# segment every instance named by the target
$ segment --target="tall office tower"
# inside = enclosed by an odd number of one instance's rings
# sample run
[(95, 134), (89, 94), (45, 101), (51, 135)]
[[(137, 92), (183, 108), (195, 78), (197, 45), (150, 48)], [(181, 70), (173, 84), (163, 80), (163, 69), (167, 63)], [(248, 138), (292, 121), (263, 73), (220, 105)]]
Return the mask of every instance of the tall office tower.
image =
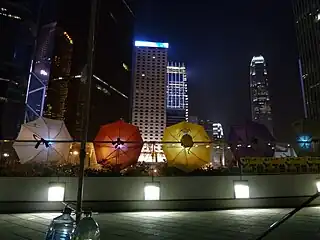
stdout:
[(320, 38), (320, 0), (294, 0), (293, 4), (296, 26), (296, 32), (298, 45), (300, 72), (302, 93), (304, 104), (304, 109), (305, 117), (311, 120), (320, 120), (320, 44), (319, 46)]
[(0, 139), (14, 139), (19, 131), (20, 126), (23, 122), (24, 116), (24, 106), (25, 90), (27, 85), (28, 75), (33, 47), (34, 39), (34, 35), (33, 12), (30, 11), (17, 1), (1, 1), (0, 6)]
[(60, 27), (58, 26), (57, 22), (53, 22), (42, 27), (39, 33), (38, 41), (34, 63), (29, 80), (26, 99), (26, 121), (31, 121), (38, 117), (43, 116), (51, 117), (57, 119), (63, 119), (64, 107), (65, 103), (63, 101), (66, 84), (52, 83), (49, 80), (69, 75), (71, 66), (72, 48), (73, 42), (69, 35)]
[(271, 107), (269, 89), (269, 85), (267, 72), (267, 68), (265, 60), (262, 56), (253, 56), (250, 66), (250, 84), (251, 102), (252, 120), (259, 123), (263, 124), (267, 127), (271, 134), (273, 134), (273, 128)]
[[(166, 93), (167, 71), (167, 58), (169, 43), (163, 43), (139, 41), (135, 41), (135, 59), (133, 96), (132, 117), (132, 123), (139, 127), (142, 137), (145, 142), (159, 142), (162, 140), (163, 132), (166, 126)], [(139, 160), (148, 162), (155, 161), (162, 161), (164, 157), (160, 144), (144, 144)]]
[(73, 48), (73, 41), (69, 35), (63, 29), (58, 27), (55, 31), (56, 31), (55, 42), (54, 41), (55, 46), (54, 48), (49, 80), (48, 87), (46, 94), (45, 103), (45, 109), (44, 116), (53, 119), (61, 120), (65, 120), (65, 115), (67, 102), (69, 78), (71, 69), (71, 64)]
[(166, 125), (169, 126), (176, 124), (183, 121), (188, 121), (188, 102), (187, 81), (186, 68), (184, 63), (176, 62), (169, 62), (167, 68), (167, 97), (166, 95), (167, 101)]

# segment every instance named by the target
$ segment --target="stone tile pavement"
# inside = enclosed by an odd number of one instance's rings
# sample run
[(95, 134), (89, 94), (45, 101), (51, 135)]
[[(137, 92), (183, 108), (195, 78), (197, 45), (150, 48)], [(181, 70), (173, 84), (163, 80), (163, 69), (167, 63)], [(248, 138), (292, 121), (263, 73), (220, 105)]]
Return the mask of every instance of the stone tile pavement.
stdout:
[[(254, 239), (265, 230), (274, 222), (290, 211), (290, 209), (245, 209), (241, 210), (230, 210), (198, 212), (146, 212), (124, 213), (106, 213), (93, 215), (101, 227), (102, 240), (144, 240), (185, 240), (218, 239), (225, 240), (229, 239), (245, 240)], [(29, 214), (4, 214), (0, 215), (0, 240), (22, 240), (26, 239), (35, 240), (43, 240), (48, 225), (53, 217), (60, 215), (57, 213), (31, 213)], [(264, 239), (270, 240), (285, 239), (300, 239), (307, 240), (320, 239), (320, 208), (316, 207), (304, 209), (295, 216)]]

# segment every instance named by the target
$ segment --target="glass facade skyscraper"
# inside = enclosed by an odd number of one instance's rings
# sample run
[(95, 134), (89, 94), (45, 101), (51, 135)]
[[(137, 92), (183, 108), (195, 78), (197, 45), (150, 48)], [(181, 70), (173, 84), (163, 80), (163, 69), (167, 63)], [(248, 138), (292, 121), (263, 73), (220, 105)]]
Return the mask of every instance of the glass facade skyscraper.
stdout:
[(39, 117), (43, 115), (45, 98), (46, 92), (48, 86), (53, 55), (55, 37), (56, 23), (52, 23), (42, 27), (39, 32), (37, 48), (35, 57), (33, 65), (29, 79), (26, 98), (26, 115), (25, 117), (27, 122), (34, 120)]
[(31, 58), (33, 50), (34, 39), (34, 35), (33, 31), (34, 27), (33, 20), (33, 13), (18, 2), (5, 1), (1, 1), (0, 6), (0, 139), (14, 139), (17, 135), (24, 118), (24, 107), (25, 95)]
[(184, 63), (176, 62), (169, 62), (167, 68), (167, 89), (166, 93), (167, 103), (167, 127), (183, 121), (188, 121), (188, 94), (187, 79), (186, 68)]
[(265, 125), (269, 130), (272, 135), (273, 133), (273, 127), (271, 106), (269, 90), (269, 86), (267, 68), (265, 60), (263, 56), (254, 56), (251, 61), (250, 66), (250, 85), (251, 101), (252, 121), (260, 123)]
[(299, 55), (299, 59), (301, 83), (302, 93), (304, 104), (305, 117), (311, 120), (320, 120), (320, 44), (319, 46), (320, 38), (320, 0), (293, 0), (293, 6), (295, 18), (296, 31)]

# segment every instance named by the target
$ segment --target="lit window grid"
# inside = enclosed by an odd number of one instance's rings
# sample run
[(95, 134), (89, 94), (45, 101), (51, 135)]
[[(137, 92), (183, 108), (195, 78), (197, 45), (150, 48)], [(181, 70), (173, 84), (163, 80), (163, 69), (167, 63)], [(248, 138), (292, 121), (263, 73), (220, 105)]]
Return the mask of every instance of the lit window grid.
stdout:
[(221, 123), (213, 123), (212, 126), (212, 131), (214, 136), (219, 136), (217, 137), (223, 138), (224, 134), (223, 132), (223, 128)]
[(185, 70), (183, 72), (179, 71), (180, 72), (174, 71), (170, 71), (168, 67), (167, 79), (168, 77), (167, 90), (167, 108), (176, 109), (188, 109), (188, 104), (187, 83), (187, 79), (186, 75)]
[[(139, 127), (143, 140), (147, 142), (160, 142), (166, 125), (166, 100), (165, 96), (166, 88), (166, 80), (167, 74), (166, 70), (167, 64), (167, 51), (163, 49), (151, 48), (136, 48), (136, 60), (134, 76), (134, 91), (133, 102), (132, 123)], [(164, 159), (162, 150), (160, 145), (158, 144), (151, 148), (148, 144), (145, 144), (138, 160), (148, 162), (155, 161), (151, 154), (153, 150), (158, 156), (158, 161), (162, 161)]]

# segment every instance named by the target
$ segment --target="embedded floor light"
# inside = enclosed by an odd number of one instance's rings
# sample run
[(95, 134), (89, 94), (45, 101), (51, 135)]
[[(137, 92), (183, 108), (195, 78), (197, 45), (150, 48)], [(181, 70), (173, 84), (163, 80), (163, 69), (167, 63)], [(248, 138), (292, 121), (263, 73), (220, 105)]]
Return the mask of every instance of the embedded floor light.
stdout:
[(160, 184), (156, 182), (151, 182), (153, 183), (146, 183), (144, 189), (144, 200), (159, 200), (160, 198)]
[(65, 184), (61, 183), (50, 183), (48, 190), (48, 201), (64, 201), (65, 188)]
[(320, 179), (317, 179), (316, 182), (317, 192), (320, 192)]
[(234, 188), (235, 198), (238, 199), (245, 199), (250, 198), (249, 189), (248, 181), (234, 181)]

